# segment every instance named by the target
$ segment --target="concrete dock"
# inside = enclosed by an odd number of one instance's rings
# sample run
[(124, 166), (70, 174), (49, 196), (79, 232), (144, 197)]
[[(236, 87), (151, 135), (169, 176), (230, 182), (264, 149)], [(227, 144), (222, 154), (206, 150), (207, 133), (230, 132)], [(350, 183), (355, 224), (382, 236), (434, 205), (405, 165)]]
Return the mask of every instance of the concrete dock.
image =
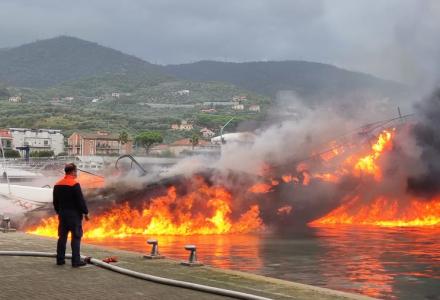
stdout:
[[(154, 283), (120, 274), (91, 265), (80, 268), (72, 268), (68, 260), (64, 266), (57, 266), (54, 259), (46, 258), (0, 256), (0, 299), (161, 299), (229, 299), (225, 297), (187, 289)], [(81, 254), (101, 259), (110, 256), (117, 256), (120, 261), (114, 265), (132, 270), (153, 275), (247, 293), (274, 299), (373, 299), (365, 296), (342, 292), (271, 278), (240, 272), (222, 270), (206, 266), (200, 267), (188, 267), (180, 265), (178, 261), (168, 259), (156, 260), (147, 260), (143, 258), (141, 253), (117, 250), (83, 244)], [(8, 233), (0, 233), (0, 251), (26, 251), (55, 252), (56, 246), (56, 240), (18, 232)]]

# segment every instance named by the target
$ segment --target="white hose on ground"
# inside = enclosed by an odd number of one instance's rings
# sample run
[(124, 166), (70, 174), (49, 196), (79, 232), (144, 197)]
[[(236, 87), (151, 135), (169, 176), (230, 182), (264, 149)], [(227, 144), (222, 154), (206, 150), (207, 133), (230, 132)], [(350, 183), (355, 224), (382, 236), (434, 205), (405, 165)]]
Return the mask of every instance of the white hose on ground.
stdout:
[[(239, 299), (254, 300), (270, 300), (270, 298), (224, 289), (203, 285), (160, 277), (138, 272), (109, 264), (97, 259), (91, 258), (91, 263), (97, 266), (116, 272), (133, 277), (153, 282), (200, 291), (208, 293), (220, 295)], [(57, 257), (55, 253), (24, 251), (0, 251), (0, 256), (20, 256), (43, 257), (49, 257), (53, 258)], [(71, 258), (71, 255), (67, 254), (65, 258)]]

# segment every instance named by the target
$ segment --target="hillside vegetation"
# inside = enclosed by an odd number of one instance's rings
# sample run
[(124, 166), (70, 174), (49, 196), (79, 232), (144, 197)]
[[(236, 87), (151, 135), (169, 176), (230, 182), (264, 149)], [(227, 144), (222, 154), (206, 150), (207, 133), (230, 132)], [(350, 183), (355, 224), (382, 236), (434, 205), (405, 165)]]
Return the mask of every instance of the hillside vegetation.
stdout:
[[(132, 136), (144, 130), (156, 130), (162, 133), (166, 142), (183, 137), (190, 137), (206, 126), (218, 133), (220, 126), (234, 117), (227, 130), (233, 131), (237, 129), (240, 122), (247, 121), (255, 128), (263, 121), (278, 92), (285, 90), (293, 91), (307, 102), (313, 103), (333, 98), (354, 96), (352, 103), (361, 95), (372, 95), (379, 98), (392, 97), (405, 88), (400, 85), (360, 73), (352, 72), (323, 64), (296, 61), (274, 62), (230, 63), (205, 61), (192, 64), (169, 66), (154, 65), (135, 57), (94, 43), (71, 37), (62, 36), (0, 51), (0, 127), (58, 128), (68, 135), (75, 131), (108, 130), (114, 132), (128, 131)], [(194, 125), (194, 132), (170, 130), (171, 124), (180, 123), (184, 119)], [(9, 96), (21, 96), (21, 102), (13, 103), (8, 101)], [(233, 109), (232, 100), (243, 106), (239, 109)], [(257, 105), (259, 110), (251, 112), (250, 107)]]
[(367, 74), (345, 70), (327, 64), (299, 61), (256, 62), (236, 63), (209, 61), (202, 61), (190, 64), (172, 65), (163, 67), (169, 75), (189, 80), (204, 81), (217, 81), (226, 82), (260, 94), (275, 97), (279, 91), (289, 90), (294, 91), (300, 96), (310, 100), (349, 96), (356, 94), (368, 92), (377, 95), (392, 97), (406, 88), (402, 85), (391, 81), (383, 80)]

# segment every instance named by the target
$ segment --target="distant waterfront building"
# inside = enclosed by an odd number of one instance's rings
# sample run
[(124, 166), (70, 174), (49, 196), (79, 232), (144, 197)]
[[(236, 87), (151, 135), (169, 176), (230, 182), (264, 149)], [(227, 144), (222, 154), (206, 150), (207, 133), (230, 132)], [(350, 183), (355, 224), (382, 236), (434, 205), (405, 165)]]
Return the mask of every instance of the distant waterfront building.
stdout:
[(121, 142), (118, 134), (112, 134), (108, 132), (103, 131), (99, 131), (95, 133), (82, 133), (74, 132), (68, 139), (68, 155), (74, 156), (78, 155), (82, 156), (101, 155), (117, 155), (128, 154), (132, 152), (132, 142), (130, 139), (127, 143), (123, 144)]
[(113, 98), (120, 98), (120, 93), (118, 92), (113, 92), (112, 95)]
[(3, 150), (4, 149), (11, 149), (12, 147), (12, 143), (13, 139), (11, 134), (9, 130), (7, 129), (0, 129), (0, 137)]
[(9, 130), (12, 137), (13, 143), (14, 148), (20, 147), (29, 146), (31, 152), (36, 151), (48, 151), (52, 150), (55, 155), (64, 152), (64, 137), (61, 132), (61, 130), (53, 129), (41, 129), (19, 128), (10, 128)]

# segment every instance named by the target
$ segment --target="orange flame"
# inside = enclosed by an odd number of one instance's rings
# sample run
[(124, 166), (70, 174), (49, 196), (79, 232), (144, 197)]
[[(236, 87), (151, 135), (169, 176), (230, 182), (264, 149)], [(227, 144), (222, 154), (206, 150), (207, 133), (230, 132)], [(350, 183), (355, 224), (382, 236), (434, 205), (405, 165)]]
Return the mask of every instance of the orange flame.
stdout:
[(256, 183), (247, 190), (252, 193), (258, 193), (256, 194), (263, 193), (267, 193), (272, 189), (272, 185), (271, 185), (264, 183)]
[[(218, 186), (209, 187), (206, 183), (198, 181), (197, 189), (183, 196), (178, 196), (174, 187), (170, 187), (166, 195), (151, 199), (148, 205), (144, 204), (142, 208), (134, 208), (127, 202), (91, 219), (89, 222), (84, 222), (85, 238), (97, 239), (106, 237), (121, 238), (137, 235), (180, 235), (240, 233), (246, 233), (260, 231), (265, 227), (259, 216), (260, 211), (258, 205), (254, 205), (240, 215), (236, 221), (231, 218), (232, 196), (225, 188)], [(56, 237), (58, 221), (55, 216), (42, 221), (41, 225), (27, 231), (33, 234)]]
[(338, 225), (342, 224), (349, 225), (365, 225), (386, 226), (390, 227), (397, 226), (406, 227), (411, 226), (431, 226), (440, 225), (440, 198), (429, 201), (414, 199), (407, 201), (395, 199), (388, 199), (384, 197), (379, 197), (368, 204), (363, 204), (358, 195), (346, 203), (340, 206), (325, 216), (310, 223), (311, 226), (328, 225)]
[(373, 175), (376, 180), (380, 180), (382, 177), (381, 171), (378, 165), (377, 166), (377, 161), (381, 155), (385, 150), (390, 150), (392, 147), (391, 139), (392, 139), (394, 131), (390, 131), (384, 130), (379, 136), (377, 142), (373, 144), (371, 148), (373, 152), (359, 159), (355, 166), (355, 174), (359, 176), (360, 174), (364, 173), (368, 174)]
[(284, 183), (288, 183), (292, 181), (293, 180), (292, 175), (284, 175), (281, 177)]
[[(394, 199), (391, 197), (379, 196), (368, 202), (363, 199), (361, 195), (356, 195), (323, 217), (310, 223), (312, 226), (346, 224), (344, 225), (351, 225), (400, 226), (433, 226), (440, 225), (440, 197), (430, 201), (419, 199)], [(354, 175), (358, 176), (365, 174), (373, 176), (376, 182), (380, 183), (382, 178), (382, 173), (379, 162), (379, 158), (387, 151), (392, 150), (392, 139), (395, 133), (394, 129), (392, 130), (383, 130), (378, 137), (377, 142), (371, 146), (371, 153), (362, 157), (356, 161), (353, 157), (349, 157), (345, 162), (346, 165), (350, 164), (354, 165), (353, 170)], [(313, 176), (313, 178), (328, 179), (333, 180), (338, 178), (336, 175), (338, 171), (333, 174), (318, 174)]]

